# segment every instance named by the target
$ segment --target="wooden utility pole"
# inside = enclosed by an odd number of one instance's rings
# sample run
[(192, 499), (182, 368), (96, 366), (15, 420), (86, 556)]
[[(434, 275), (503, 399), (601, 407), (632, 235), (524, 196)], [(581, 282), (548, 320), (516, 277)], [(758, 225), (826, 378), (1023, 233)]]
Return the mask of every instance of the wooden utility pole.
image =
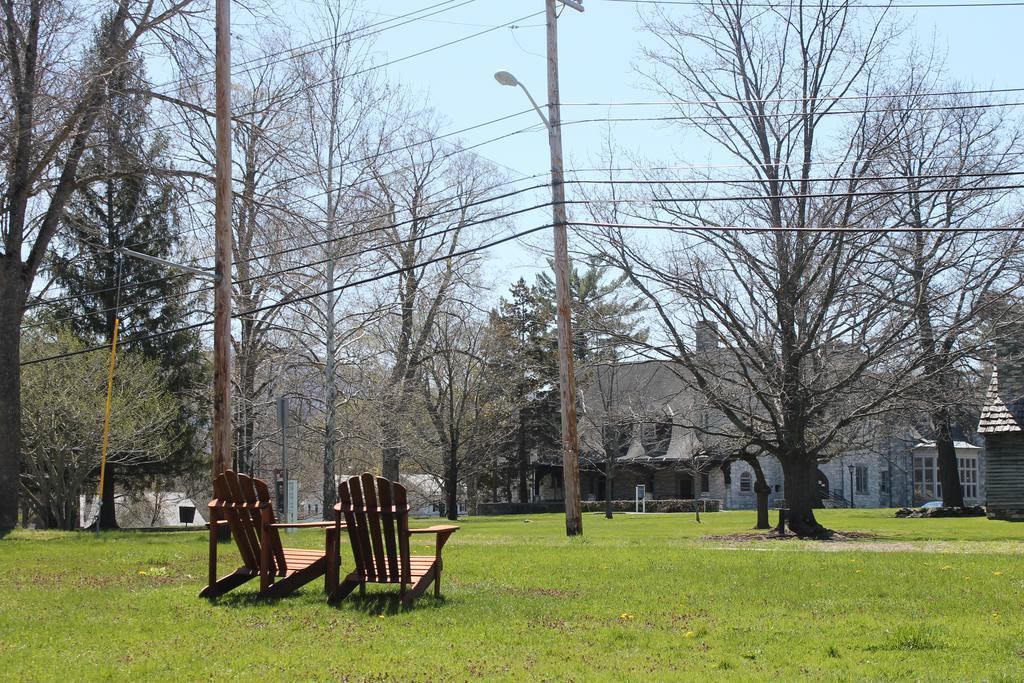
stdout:
[(213, 478), (228, 468), (231, 454), (231, 345), (231, 306), (232, 210), (230, 89), (231, 85), (230, 64), (230, 0), (216, 0), (215, 106), (216, 110), (215, 225), (215, 272), (216, 278), (214, 298), (214, 400), (213, 423)]
[[(560, 120), (556, 0), (546, 0), (548, 113), (548, 125), (551, 165), (552, 208), (553, 218), (559, 366), (564, 493), (566, 516), (566, 533), (570, 536), (582, 534), (580, 494), (579, 452), (577, 426), (576, 385), (572, 354), (571, 301), (570, 292), (570, 267), (567, 243), (567, 219), (565, 203)], [(581, 11), (583, 6), (571, 2), (565, 4)]]

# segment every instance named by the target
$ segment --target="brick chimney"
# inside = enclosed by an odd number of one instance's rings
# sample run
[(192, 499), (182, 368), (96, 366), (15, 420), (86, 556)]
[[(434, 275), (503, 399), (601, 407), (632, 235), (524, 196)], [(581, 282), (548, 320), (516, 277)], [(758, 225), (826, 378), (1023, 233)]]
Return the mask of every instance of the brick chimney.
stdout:
[(718, 330), (715, 322), (706, 320), (699, 320), (694, 324), (695, 338), (695, 350), (698, 352), (704, 352), (716, 349), (718, 348)]

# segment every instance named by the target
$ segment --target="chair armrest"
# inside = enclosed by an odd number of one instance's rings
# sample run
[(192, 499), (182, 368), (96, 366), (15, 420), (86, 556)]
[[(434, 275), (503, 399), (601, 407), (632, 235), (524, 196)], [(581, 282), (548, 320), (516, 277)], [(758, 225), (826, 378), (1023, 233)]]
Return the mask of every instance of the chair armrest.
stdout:
[[(337, 524), (333, 521), (324, 521), (320, 522), (290, 523), (275, 523), (267, 525), (270, 528), (333, 528)], [(341, 524), (342, 528), (346, 528), (344, 524)]]
[(435, 553), (435, 557), (440, 558), (443, 547), (452, 533), (458, 530), (460, 527), (456, 525), (436, 525), (431, 527), (422, 529), (409, 529), (408, 531), (410, 536), (414, 534), (427, 534), (429, 533), (436, 534)]
[(409, 529), (409, 534), (426, 533), (453, 533), (460, 528), (458, 525), (436, 525), (428, 528), (418, 529)]

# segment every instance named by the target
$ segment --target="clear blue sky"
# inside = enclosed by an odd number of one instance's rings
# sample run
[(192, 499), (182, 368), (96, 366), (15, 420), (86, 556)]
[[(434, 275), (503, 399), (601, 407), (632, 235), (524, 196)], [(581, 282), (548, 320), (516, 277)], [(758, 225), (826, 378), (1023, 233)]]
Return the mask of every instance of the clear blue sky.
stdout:
[[(378, 62), (393, 60), (517, 19), (518, 29), (503, 28), (387, 67), (389, 75), (422, 94), (447, 121), (446, 131), (464, 128), (525, 109), (529, 104), (519, 89), (499, 86), (493, 79), (494, 70), (508, 69), (527, 85), (542, 106), (546, 101), (544, 0), (475, 0), (428, 18), (377, 35), (375, 52)], [(587, 0), (584, 14), (565, 8), (560, 21), (561, 96), (564, 103), (655, 99), (644, 87), (634, 67), (646, 37), (639, 29), (638, 12), (650, 11), (642, 5)], [(893, 14), (909, 24), (908, 38), (946, 50), (949, 77), (979, 88), (1022, 87), (1024, 80), (1019, 74), (1020, 29), (1024, 24), (1024, 6), (1015, 7), (894, 9)], [(686, 144), (660, 124), (622, 123), (613, 127), (615, 142), (658, 161), (702, 163), (708, 150)], [(539, 129), (479, 147), (475, 151), (512, 172), (524, 174), (542, 173), (548, 169), (547, 133)], [(567, 166), (585, 166), (598, 154), (605, 127), (589, 124), (565, 128), (564, 139)], [(522, 274), (531, 279), (539, 257), (517, 248), (496, 249), (496, 290)], [(438, 0), (398, 0), (387, 3), (364, 2), (354, 10), (373, 23), (435, 4)], [(537, 115), (531, 113), (466, 133), (463, 140), (469, 145), (535, 124)], [(629, 114), (636, 109), (564, 108), (563, 119)], [(281, 0), (282, 17), (303, 15), (304, 4)], [(522, 228), (547, 220), (546, 214), (519, 221)], [(681, 15), (692, 9), (685, 6), (672, 10)], [(649, 107), (643, 114), (657, 113)]]

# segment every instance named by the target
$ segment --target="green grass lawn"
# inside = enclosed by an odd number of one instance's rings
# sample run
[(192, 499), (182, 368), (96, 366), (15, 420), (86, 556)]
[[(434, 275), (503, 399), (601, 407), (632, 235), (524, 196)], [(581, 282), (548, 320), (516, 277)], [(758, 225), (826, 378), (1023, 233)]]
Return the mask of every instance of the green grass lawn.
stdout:
[[(513, 680), (811, 680), (1024, 680), (1024, 525), (978, 519), (895, 519), (891, 510), (823, 511), (820, 519), (831, 528), (875, 533), (875, 538), (830, 543), (789, 541), (732, 542), (701, 537), (749, 531), (753, 512), (705, 514), (701, 525), (690, 515), (584, 515), (585, 538), (566, 539), (561, 515), (468, 519), (445, 549), (444, 599), (423, 598), (412, 611), (398, 611), (387, 588), (371, 588), (367, 599), (351, 598), (335, 608), (326, 605), (320, 580), (291, 597), (271, 604), (254, 600), (255, 587), (245, 586), (213, 603), (195, 597), (205, 583), (206, 537), (204, 532), (91, 534), (17, 531), (0, 541), (0, 677), (4, 680), (166, 679), (171, 680), (460, 680), (479, 677)], [(316, 547), (323, 537), (307, 530), (287, 538), (286, 545)], [(222, 557), (237, 559), (234, 546), (222, 546)]]

